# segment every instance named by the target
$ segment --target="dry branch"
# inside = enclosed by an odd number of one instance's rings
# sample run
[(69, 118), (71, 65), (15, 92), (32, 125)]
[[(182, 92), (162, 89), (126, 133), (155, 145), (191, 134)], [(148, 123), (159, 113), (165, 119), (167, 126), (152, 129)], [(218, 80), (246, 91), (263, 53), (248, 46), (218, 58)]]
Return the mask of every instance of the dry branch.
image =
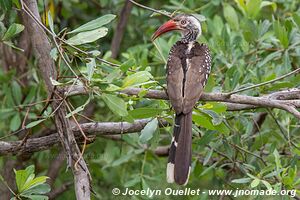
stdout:
[[(89, 171), (85, 162), (83, 159), (80, 159), (81, 153), (76, 143), (75, 137), (70, 125), (69, 121), (65, 118), (66, 114), (66, 107), (63, 101), (53, 101), (51, 103), (52, 107), (55, 112), (55, 123), (58, 134), (59, 137), (68, 159), (68, 164), (72, 169), (74, 176), (75, 191), (77, 199), (80, 200), (90, 199), (90, 178)], [(24, 21), (25, 26), (28, 27), (28, 32), (31, 37), (32, 47), (34, 51), (35, 56), (38, 62), (38, 67), (45, 82), (47, 87), (48, 96), (52, 96), (54, 92), (54, 88), (52, 84), (51, 79), (57, 79), (57, 73), (55, 65), (53, 60), (50, 56), (51, 46), (47, 36), (43, 29), (40, 28), (41, 21), (38, 9), (37, 2), (34, 0), (24, 0), (24, 2), (21, 0)], [(79, 159), (79, 167), (77, 167), (73, 164)], [(56, 92), (60, 98), (64, 99), (64, 96), (58, 92)]]
[[(300, 89), (295, 88), (287, 90), (275, 92), (267, 95), (256, 97), (249, 96), (245, 95), (239, 95), (235, 94), (229, 95), (226, 93), (203, 93), (200, 100), (205, 101), (213, 101), (224, 102), (228, 106), (228, 110), (240, 110), (251, 109), (260, 107), (271, 108), (276, 108), (284, 110), (292, 114), (300, 119), (300, 112), (295, 108), (300, 108)], [(168, 96), (164, 91), (154, 90), (147, 90), (147, 94), (143, 96), (146, 98), (168, 100)], [(74, 86), (63, 89), (68, 92), (69, 96), (84, 94), (88, 93), (89, 89), (85, 88), (82, 86)], [(144, 89), (138, 88), (131, 88), (123, 90), (119, 94), (125, 94), (131, 96), (135, 96), (139, 94)]]
[[(97, 136), (108, 135), (132, 133), (141, 131), (144, 127), (151, 119), (140, 119), (142, 120), (137, 120), (133, 123), (123, 122), (108, 122), (84, 123), (80, 125), (80, 126), (88, 136), (92, 134)], [(4, 155), (11, 154), (15, 155), (25, 153), (30, 153), (44, 150), (48, 149), (54, 145), (59, 143), (59, 137), (57, 133), (55, 133), (50, 135), (32, 139), (28, 139), (24, 145), (20, 145), (22, 141), (21, 140), (17, 141), (11, 141), (7, 142), (3, 141), (0, 141), (0, 155)], [(74, 126), (72, 129), (75, 134), (77, 140), (81, 140), (82, 136), (77, 126)], [(170, 125), (165, 121), (160, 119), (160, 126), (164, 127)]]

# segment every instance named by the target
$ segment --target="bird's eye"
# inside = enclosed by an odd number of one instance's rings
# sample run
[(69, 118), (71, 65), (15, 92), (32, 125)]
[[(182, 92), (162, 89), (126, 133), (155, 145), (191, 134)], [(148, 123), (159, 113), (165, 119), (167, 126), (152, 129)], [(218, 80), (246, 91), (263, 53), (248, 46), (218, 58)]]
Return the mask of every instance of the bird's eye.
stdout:
[(181, 25), (185, 25), (186, 24), (186, 20), (181, 20)]

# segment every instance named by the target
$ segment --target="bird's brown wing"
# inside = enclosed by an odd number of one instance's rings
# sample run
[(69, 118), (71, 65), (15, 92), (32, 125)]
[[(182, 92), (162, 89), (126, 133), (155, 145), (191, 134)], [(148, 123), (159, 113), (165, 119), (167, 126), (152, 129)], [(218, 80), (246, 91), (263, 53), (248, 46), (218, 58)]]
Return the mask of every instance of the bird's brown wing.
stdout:
[(195, 42), (195, 43), (188, 57), (188, 61), (187, 63), (188, 69), (186, 73), (186, 79), (184, 87), (184, 94), (185, 92), (183, 103), (183, 113), (187, 113), (191, 112), (193, 108), (199, 99), (202, 93), (210, 72), (211, 64), (211, 59), (210, 52), (207, 46), (206, 45)]
[(168, 58), (167, 67), (167, 90), (169, 99), (173, 108), (177, 114), (182, 112), (183, 108), (182, 109), (183, 103), (183, 94), (182, 96), (183, 80), (184, 76), (182, 64), (182, 56), (180, 53), (182, 48), (184, 53), (184, 45), (179, 43), (177, 43), (171, 48), (170, 53)]

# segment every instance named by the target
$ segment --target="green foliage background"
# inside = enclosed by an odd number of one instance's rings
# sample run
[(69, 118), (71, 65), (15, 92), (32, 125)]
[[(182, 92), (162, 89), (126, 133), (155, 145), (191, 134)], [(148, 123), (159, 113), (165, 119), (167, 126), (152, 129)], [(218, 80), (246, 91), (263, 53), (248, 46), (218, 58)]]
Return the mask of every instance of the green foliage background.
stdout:
[[(90, 21), (107, 14), (117, 15), (116, 19), (105, 25), (108, 29), (107, 35), (90, 43), (79, 44), (78, 47), (97, 56), (100, 52), (103, 58), (122, 66), (114, 67), (98, 62), (95, 57), (78, 53), (67, 45), (63, 45), (64, 53), (72, 68), (81, 79), (75, 83), (74, 75), (61, 59), (54, 45), (51, 54), (60, 68), (60, 79), (54, 84), (61, 85), (83, 84), (92, 90), (88, 96), (77, 96), (70, 98), (75, 116), (81, 119), (80, 113), (92, 106), (93, 110), (91, 118), (95, 121), (103, 122), (116, 121), (131, 121), (142, 118), (154, 118), (141, 133), (122, 134), (122, 142), (103, 138), (99, 138), (87, 147), (84, 156), (88, 164), (93, 180), (94, 199), (112, 199), (111, 188), (154, 189), (181, 188), (177, 186), (167, 184), (165, 180), (166, 158), (157, 156), (152, 152), (157, 146), (168, 145), (171, 139), (171, 127), (159, 128), (157, 118), (163, 118), (172, 122), (172, 113), (169, 103), (163, 100), (154, 100), (143, 98), (144, 92), (136, 97), (121, 95), (116, 95), (116, 91), (131, 87), (162, 90), (165, 83), (165, 62), (170, 48), (181, 35), (173, 33), (165, 35), (154, 43), (150, 41), (151, 35), (167, 18), (135, 6), (131, 11), (118, 58), (112, 60), (110, 50), (112, 38), (124, 1), (119, 0), (61, 1), (45, 1), (49, 9), (54, 26), (48, 18), (47, 23), (56, 35), (62, 30), (69, 32)], [(194, 111), (192, 171), (188, 187), (205, 189), (263, 189), (272, 187), (277, 190), (299, 188), (299, 139), (300, 133), (298, 120), (293, 116), (283, 111), (263, 108), (251, 110), (233, 112), (227, 111), (224, 104), (216, 102), (201, 102)], [(241, 0), (183, 1), (172, 0), (158, 1), (140, 1), (147, 6), (172, 12), (176, 11), (202, 15), (206, 20), (202, 22), (203, 34), (198, 40), (209, 45), (213, 58), (211, 74), (205, 92), (229, 92), (239, 88), (274, 79), (299, 67), (300, 61), (300, 3), (296, 0), (282, 1)], [(26, 112), (26, 104), (43, 101), (47, 98), (43, 82), (38, 73), (35, 58), (29, 57), (27, 77), (29, 81), (26, 86), (21, 85), (14, 69), (6, 72), (0, 68), (0, 137), (9, 136), (4, 140), (17, 140), (16, 135), (9, 135), (20, 128)], [(22, 28), (17, 12), (1, 1), (0, 38), (5, 45), (16, 46), (16, 41)], [(44, 114), (44, 121), (37, 121), (37, 116), (45, 104), (41, 103), (31, 107), (26, 125), (31, 124), (33, 136), (54, 127), (50, 107)], [(251, 96), (259, 96), (283, 89), (299, 87), (300, 76), (296, 75), (266, 86), (261, 87), (242, 93)], [(46, 173), (51, 162), (58, 154), (58, 148), (55, 147), (45, 151), (36, 153), (23, 165), (27, 166), (34, 164), (38, 173), (42, 176)], [(61, 167), (59, 176), (55, 182), (55, 188), (73, 179), (72, 173)], [(258, 131), (252, 134), (255, 128), (254, 119), (262, 112), (267, 112), (266, 119)], [(72, 188), (56, 199), (76, 199)], [(184, 199), (209, 199), (218, 198), (204, 195), (187, 197)], [(44, 1), (38, 1), (41, 15), (48, 17), (44, 10)], [(183, 199), (175, 196), (161, 196), (154, 199)], [(0, 157), (0, 168), (5, 165), (5, 159)], [(243, 197), (243, 199), (261, 199), (267, 197)], [(147, 199), (147, 197), (136, 196), (131, 199)], [(79, 33), (71, 33), (64, 37), (69, 38)], [(150, 145), (148, 149), (144, 151), (144, 144)], [(289, 199), (289, 197), (278, 197), (278, 199)], [(9, 27), (15, 23), (11, 29), (8, 34)]]

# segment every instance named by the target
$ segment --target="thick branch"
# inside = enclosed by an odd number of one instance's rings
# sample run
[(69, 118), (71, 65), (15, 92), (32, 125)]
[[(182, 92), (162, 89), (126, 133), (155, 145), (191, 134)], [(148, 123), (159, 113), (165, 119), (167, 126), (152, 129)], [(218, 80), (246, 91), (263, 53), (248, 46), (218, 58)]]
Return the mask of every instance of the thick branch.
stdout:
[[(199, 100), (206, 101), (213, 101), (224, 102), (228, 106), (228, 110), (234, 110), (232, 111), (250, 109), (260, 107), (276, 108), (280, 109), (285, 110), (296, 116), (296, 117), (300, 119), (300, 112), (295, 108), (300, 108), (300, 89), (295, 88), (289, 90), (281, 91), (258, 97), (254, 97), (245, 95), (235, 95), (237, 94), (229, 95), (226, 93), (203, 93)], [(168, 100), (168, 96), (164, 91), (154, 90), (147, 90), (147, 93), (143, 96), (146, 98), (157, 99)], [(82, 94), (87, 94), (89, 90), (81, 86), (75, 86), (73, 87), (69, 87), (65, 88), (65, 91), (68, 91), (69, 96), (77, 95)], [(119, 94), (125, 94), (131, 96), (135, 96), (139, 94), (143, 89), (139, 88), (131, 88), (123, 90)]]
[(112, 55), (111, 57), (116, 59), (119, 53), (120, 47), (123, 37), (125, 29), (132, 7), (132, 3), (128, 0), (126, 0), (124, 7), (122, 9), (118, 23), (115, 31), (114, 34), (111, 46)]
[[(65, 151), (68, 158), (68, 164), (72, 169), (74, 176), (75, 192), (78, 200), (83, 200), (90, 199), (90, 180), (89, 171), (85, 162), (81, 156), (80, 150), (76, 143), (76, 141), (68, 119), (65, 118), (66, 114), (66, 107), (64, 101), (53, 101), (51, 104), (53, 109), (55, 112), (55, 123), (59, 138)], [(54, 62), (50, 55), (51, 47), (47, 36), (43, 29), (40, 26), (41, 19), (38, 10), (37, 2), (34, 0), (25, 0), (21, 1), (24, 20), (26, 27), (28, 27), (28, 32), (31, 37), (32, 46), (38, 63), (38, 67), (47, 87), (48, 97), (55, 93), (57, 96), (64, 100), (64, 95), (54, 91), (54, 88), (51, 82), (51, 78), (56, 80), (57, 76), (57, 73)], [(79, 167), (75, 167), (75, 162), (78, 160)]]
[[(133, 123), (123, 122), (113, 122), (85, 123), (81, 124), (81, 127), (88, 136), (92, 134), (98, 136), (106, 135), (123, 134), (136, 132), (140, 132), (144, 127), (151, 119), (140, 119), (142, 120), (137, 120)], [(17, 155), (15, 154), (30, 153), (40, 151), (48, 149), (54, 145), (59, 143), (59, 138), (57, 133), (49, 135), (38, 138), (28, 139), (25, 144), (21, 145), (22, 141), (21, 140), (17, 141), (6, 142), (4, 141), (0, 141), (0, 155), (5, 155), (10, 154)], [(74, 131), (77, 140), (81, 140), (82, 136), (77, 126), (75, 126), (71, 129)], [(160, 120), (160, 126), (163, 127), (170, 125), (165, 120)]]

